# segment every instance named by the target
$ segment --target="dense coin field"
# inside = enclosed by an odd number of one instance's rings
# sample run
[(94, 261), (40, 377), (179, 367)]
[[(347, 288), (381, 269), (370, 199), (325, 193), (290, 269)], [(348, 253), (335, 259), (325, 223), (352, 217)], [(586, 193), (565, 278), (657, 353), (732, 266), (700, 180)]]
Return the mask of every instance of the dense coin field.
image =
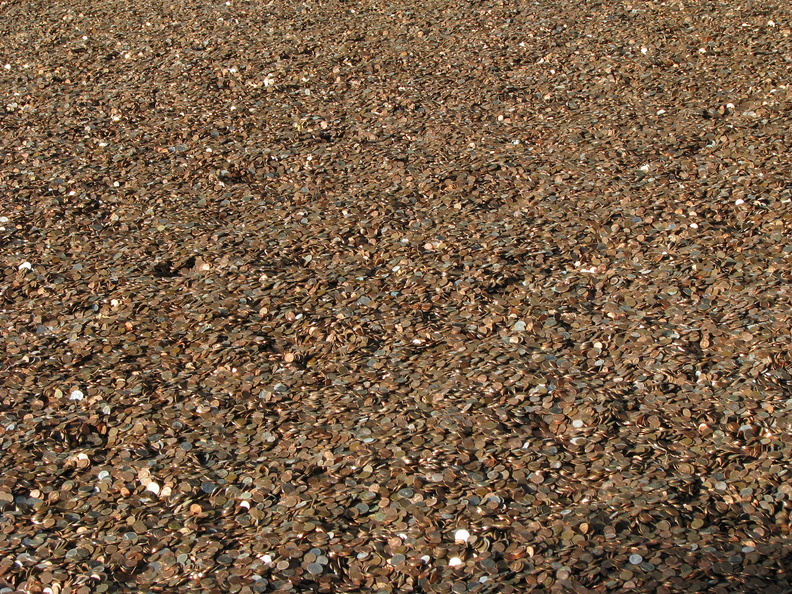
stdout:
[(792, 315), (792, 9), (787, 2), (676, 2), (314, 1), (2, 0), (0, 17), (0, 593), (179, 592), (792, 592), (792, 397), (790, 320)]

